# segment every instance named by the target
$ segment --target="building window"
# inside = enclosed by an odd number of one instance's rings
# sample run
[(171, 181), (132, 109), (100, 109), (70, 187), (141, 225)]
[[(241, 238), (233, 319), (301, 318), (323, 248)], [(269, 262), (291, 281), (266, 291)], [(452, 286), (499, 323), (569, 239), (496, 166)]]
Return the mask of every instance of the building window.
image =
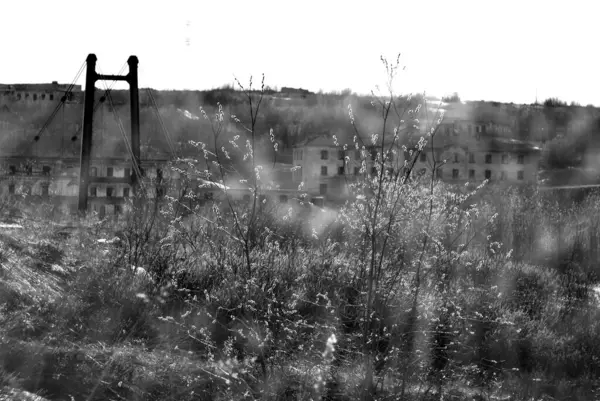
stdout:
[(344, 166), (339, 166), (338, 169), (338, 175), (344, 175)]
[(427, 158), (426, 159), (426, 154), (422, 152), (421, 154), (420, 152), (420, 161), (422, 162), (426, 162)]
[(525, 171), (521, 170), (517, 172), (517, 176), (518, 180), (523, 180), (524, 178), (524, 172)]
[(90, 172), (90, 176), (95, 177), (97, 176), (97, 167), (91, 167)]
[(124, 171), (124, 177), (126, 178), (130, 178), (131, 176), (131, 169), (129, 168), (125, 168)]
[(51, 170), (50, 166), (43, 166), (42, 171), (43, 175), (48, 175), (46, 176), (50, 175)]
[(438, 179), (442, 179), (444, 175), (443, 173), (443, 169), (442, 168), (438, 168), (436, 173), (438, 178)]
[(321, 160), (328, 160), (328, 151), (326, 150), (322, 150), (320, 153)]
[(42, 195), (43, 196), (49, 196), (49, 185), (48, 183), (44, 183), (41, 185)]
[(26, 93), (25, 95), (25, 99), (29, 98), (29, 93)]
[(14, 194), (15, 192), (15, 184), (9, 184), (8, 188), (9, 194)]
[(505, 171), (501, 171), (501, 173), (500, 180), (503, 181), (506, 179), (506, 173)]
[(52, 94), (49, 95), (49, 100), (52, 101), (54, 100), (54, 95)]
[(469, 153), (469, 163), (475, 163), (475, 158), (473, 153)]
[(26, 175), (32, 175), (32, 171), (33, 171), (32, 165), (27, 165), (26, 168)]
[(519, 164), (524, 164), (524, 155), (518, 155), (517, 162)]
[(303, 156), (303, 150), (299, 150), (299, 160), (302, 160)]
[(491, 164), (492, 162), (492, 155), (490, 154), (486, 154), (485, 159), (485, 163), (487, 164)]
[(327, 166), (321, 166), (321, 176), (326, 176), (328, 175)]
[(504, 154), (502, 156), (502, 164), (508, 164), (508, 155)]
[(302, 168), (299, 166), (295, 166), (292, 173), (293, 173), (293, 179), (294, 181), (298, 181), (302, 179)]
[(359, 175), (360, 171), (360, 168), (358, 167), (354, 167), (354, 174), (355, 176)]
[(485, 134), (486, 132), (486, 127), (487, 129), (486, 125), (482, 125), (481, 133)]
[(97, 188), (95, 187), (90, 187), (90, 196), (92, 197), (96, 197), (97, 195)]
[(279, 196), (279, 202), (282, 203), (288, 203), (288, 196), (283, 194)]
[(469, 172), (469, 179), (475, 179), (475, 171), (474, 169), (470, 169)]
[(327, 184), (325, 183), (321, 183), (319, 186), (319, 192), (321, 195), (325, 195), (327, 192)]
[(15, 175), (16, 173), (16, 166), (14, 165), (10, 165), (9, 168), (9, 174), (11, 175)]
[(113, 197), (114, 192), (114, 188), (112, 187), (107, 187), (106, 190), (106, 197)]
[(20, 93), (17, 95), (17, 100), (21, 100), (22, 96)]
[(458, 153), (454, 153), (454, 163), (459, 163), (459, 155)]
[(338, 160), (344, 160), (345, 155), (343, 150), (339, 150), (341, 151), (338, 151)]
[(107, 177), (113, 177), (113, 172), (114, 172), (112, 167), (107, 167)]
[(37, 94), (33, 94), (33, 100), (36, 101), (37, 101)]
[(123, 188), (123, 197), (129, 197), (130, 191), (130, 189), (128, 188)]
[(45, 100), (46, 95), (44, 94), (42, 94), (41, 97), (42, 100)]
[(121, 214), (122, 208), (121, 210), (121, 205), (114, 205), (114, 213), (117, 214)]
[(450, 126), (447, 125), (445, 128), (445, 131), (446, 135), (449, 135), (451, 130), (450, 131)]
[(157, 181), (162, 181), (163, 177), (163, 170), (161, 168), (157, 168), (156, 175), (157, 173)]
[(485, 170), (485, 179), (489, 180), (490, 178), (491, 180), (491, 170)]
[(459, 177), (459, 170), (457, 169), (453, 169), (452, 172), (452, 178), (454, 179), (458, 179)]

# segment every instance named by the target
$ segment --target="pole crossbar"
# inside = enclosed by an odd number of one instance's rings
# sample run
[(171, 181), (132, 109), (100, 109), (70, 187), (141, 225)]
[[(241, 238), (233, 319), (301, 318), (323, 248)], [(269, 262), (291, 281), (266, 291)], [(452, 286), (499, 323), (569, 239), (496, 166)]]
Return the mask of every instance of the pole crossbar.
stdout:
[[(80, 171), (78, 209), (79, 213), (84, 214), (87, 212), (90, 163), (92, 143), (94, 100), (95, 82), (99, 80), (122, 81), (128, 82), (130, 87), (131, 119), (131, 149), (133, 157), (132, 162), (135, 168), (139, 168), (140, 164), (140, 133), (139, 110), (138, 67), (138, 60), (136, 56), (130, 56), (126, 63), (129, 65), (129, 72), (126, 76), (118, 75), (105, 75), (96, 73), (96, 67), (97, 57), (93, 54), (89, 54), (86, 60), (87, 67), (86, 72), (86, 80), (84, 98), (84, 109), (83, 128), (81, 148)], [(131, 184), (134, 195), (137, 191), (139, 182), (137, 175), (131, 176)]]
[(129, 75), (102, 75), (98, 74), (96, 77), (96, 80), (116, 81), (125, 81), (129, 83), (130, 79)]

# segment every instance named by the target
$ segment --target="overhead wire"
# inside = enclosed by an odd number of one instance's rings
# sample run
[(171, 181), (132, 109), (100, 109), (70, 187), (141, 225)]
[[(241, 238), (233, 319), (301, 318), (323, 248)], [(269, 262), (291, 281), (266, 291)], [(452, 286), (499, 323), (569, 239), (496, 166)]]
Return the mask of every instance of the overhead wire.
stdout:
[[(99, 100), (94, 109), (94, 113), (99, 108), (102, 103), (104, 103), (109, 93), (113, 88), (117, 81), (118, 80), (113, 80), (109, 87), (105, 90), (104, 94)], [(125, 62), (117, 74), (118, 75), (120, 76), (123, 72), (127, 65)]]
[[(112, 111), (118, 126), (121, 134), (123, 138), (128, 152), (132, 160), (132, 165), (135, 173), (138, 178), (138, 181), (142, 188), (145, 189), (142, 178), (143, 178), (140, 168), (134, 155), (121, 120), (116, 111), (112, 97), (111, 92), (107, 90), (106, 91), (108, 102), (109, 100), (109, 105)], [(104, 84), (107, 89), (108, 89), (105, 82)]]
[(155, 99), (150, 89), (148, 87), (147, 92), (153, 107), (152, 108), (158, 119), (170, 150), (172, 157), (175, 158), (177, 157), (177, 152), (175, 147), (174, 142), (161, 116)]
[(42, 134), (48, 127), (60, 109), (64, 104), (72, 92), (73, 87), (74, 88), (75, 84), (81, 75), (86, 66), (86, 62), (84, 61), (81, 66), (72, 82), (68, 87), (65, 93), (61, 98), (59, 102), (36, 136), (34, 138), (35, 143), (40, 139)]
[[(93, 111), (95, 113), (99, 108), (105, 101), (108, 95), (112, 90), (117, 81), (118, 80), (113, 80), (110, 85), (104, 92), (104, 93), (100, 98), (96, 104)], [(125, 69), (128, 63), (124, 63), (123, 65), (117, 74), (117, 75), (121, 75)], [(80, 130), (77, 130), (73, 136), (71, 137), (71, 141), (76, 141)]]

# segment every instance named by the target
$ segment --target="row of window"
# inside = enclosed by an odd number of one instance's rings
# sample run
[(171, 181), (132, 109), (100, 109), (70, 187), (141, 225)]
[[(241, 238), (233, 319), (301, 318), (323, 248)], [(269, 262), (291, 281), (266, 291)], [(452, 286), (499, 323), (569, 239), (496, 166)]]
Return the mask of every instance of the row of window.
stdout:
[[(92, 210), (97, 213), (101, 216), (104, 216), (106, 213), (106, 205), (101, 205), (93, 204), (92, 206)], [(114, 213), (114, 214), (118, 214), (122, 213), (122, 206), (120, 205), (112, 205)]]
[[(51, 170), (51, 166), (43, 166), (42, 169), (42, 174), (45, 175), (50, 175)], [(32, 175), (33, 173), (33, 166), (29, 165), (25, 166), (25, 171), (26, 175)], [(9, 175), (15, 175), (17, 172), (17, 167), (14, 165), (10, 165), (9, 168)]]
[[(346, 167), (342, 166), (337, 167), (337, 174), (340, 175), (345, 175), (346, 171)], [(328, 166), (321, 166), (321, 176), (328, 176)], [(360, 174), (360, 167), (354, 166), (353, 171), (354, 175), (356, 176)], [(371, 174), (377, 174), (377, 168), (372, 166), (371, 170)], [(389, 167), (388, 172), (393, 175), (393, 169)]]
[[(17, 172), (17, 165), (9, 165), (9, 175), (15, 175)], [(42, 175), (50, 175), (51, 167), (46, 165), (42, 167)], [(114, 167), (107, 167), (106, 174), (107, 177), (114, 177)], [(94, 177), (98, 176), (98, 167), (91, 167), (90, 172), (90, 176)], [(25, 166), (25, 171), (26, 175), (32, 175), (33, 171), (33, 167), (30, 165)], [(124, 177), (131, 177), (131, 168), (124, 168)], [(161, 169), (157, 169), (157, 176), (162, 178), (162, 173)]]
[[(509, 164), (509, 155), (505, 154), (502, 154), (501, 159), (501, 164)], [(525, 155), (517, 155), (517, 164), (525, 164)], [(485, 164), (492, 164), (492, 154), (485, 154)], [(475, 156), (472, 152), (468, 154), (469, 163), (475, 163)], [(454, 153), (453, 163), (460, 163), (460, 156), (458, 153)], [(420, 162), (426, 162), (428, 156), (424, 153), (420, 153)]]
[[(328, 160), (329, 158), (329, 151), (327, 150), (321, 150), (320, 155), (321, 160)], [(345, 156), (346, 156), (346, 152), (342, 150), (338, 150), (340, 151), (337, 151), (337, 159), (340, 160), (344, 160)], [(361, 159), (361, 150), (355, 150), (354, 153), (354, 158), (358, 160), (359, 159)], [(371, 160), (375, 160), (376, 158), (376, 152), (371, 152)], [(300, 152), (300, 156), (299, 160), (301, 160), (301, 158), (302, 154)]]
[[(54, 94), (49, 94), (47, 95), (44, 93), (38, 95), (37, 93), (32, 93), (31, 96), (34, 102), (38, 100), (38, 98), (41, 100), (46, 100), (53, 101), (54, 99)], [(21, 100), (23, 99), (28, 100), (30, 97), (30, 93), (25, 92), (27, 93), (18, 93), (16, 94), (17, 98), (17, 100)], [(72, 96), (69, 96), (69, 100), (71, 100)]]
[[(89, 176), (94, 177), (98, 176), (98, 168), (96, 167), (92, 167), (91, 166)], [(114, 177), (114, 168), (112, 167), (107, 167), (106, 172), (106, 177)], [(130, 177), (131, 175), (131, 169), (129, 168), (125, 168), (124, 171), (124, 177)]]
[[(321, 160), (329, 160), (329, 151), (325, 150), (321, 150), (320, 155)], [(517, 155), (517, 164), (525, 164), (525, 155)], [(509, 155), (504, 153), (501, 157), (502, 164), (508, 164), (509, 160)], [(485, 154), (485, 164), (492, 164), (492, 154)], [(344, 160), (346, 152), (342, 151), (338, 151), (338, 160)], [(475, 155), (472, 153), (468, 153), (469, 163), (475, 163)], [(425, 162), (427, 158), (426, 153), (420, 153), (420, 161)], [(355, 154), (355, 159), (361, 159), (361, 151), (356, 149)], [(454, 153), (454, 163), (459, 163), (459, 157), (460, 157), (458, 153)], [(371, 153), (371, 160), (376, 160), (376, 153)], [(301, 150), (297, 155), (300, 161), (302, 156)]]
[[(49, 196), (49, 184), (44, 182), (41, 186), (42, 191), (42, 196)], [(115, 187), (106, 187), (106, 197), (111, 197), (115, 196), (116, 192)], [(16, 189), (16, 185), (12, 182), (8, 187), (8, 192), (11, 194), (15, 194)], [(90, 197), (97, 197), (97, 187), (90, 187)], [(123, 188), (123, 197), (130, 197), (130, 188)], [(31, 187), (25, 187), (24, 191), (27, 195), (31, 195)]]
[[(460, 173), (458, 169), (452, 169), (452, 179), (460, 179)], [(485, 179), (490, 180), (492, 179), (492, 170), (485, 170), (484, 175)], [(470, 179), (476, 179), (476, 172), (474, 169), (470, 169), (468, 174)], [(517, 180), (524, 180), (524, 171), (520, 169), (517, 173)], [(499, 180), (503, 181), (507, 179), (507, 172), (501, 170)], [(439, 178), (443, 178), (443, 170), (439, 168), (437, 174)]]
[[(463, 127), (463, 130), (465, 126), (461, 126), (459, 123), (455, 125), (445, 125), (445, 133), (449, 136), (452, 132), (454, 135), (458, 135), (458, 131)], [(506, 133), (506, 134), (511, 132), (510, 128), (506, 127), (507, 126), (493, 125), (491, 131), (501, 133)], [(478, 134), (483, 134), (487, 133), (487, 125), (475, 125), (475, 132)], [(469, 124), (466, 126), (468, 134), (471, 135), (473, 134), (473, 125)], [(477, 135), (477, 139), (481, 139), (479, 135)]]
[[(42, 194), (40, 195), (44, 196), (48, 196), (49, 194), (49, 183), (42, 183), (41, 186)], [(16, 184), (12, 183), (8, 185), (8, 190), (9, 194), (15, 194), (16, 190)], [(32, 191), (32, 187), (26, 186), (28, 187), (25, 187), (23, 192), (27, 195), (31, 195)]]
[[(116, 191), (114, 187), (107, 187), (106, 190), (106, 197), (113, 197), (116, 195)], [(92, 197), (96, 197), (97, 195), (97, 187), (90, 187), (90, 196)], [(123, 197), (126, 197), (125, 198), (130, 196), (130, 188), (123, 188)]]

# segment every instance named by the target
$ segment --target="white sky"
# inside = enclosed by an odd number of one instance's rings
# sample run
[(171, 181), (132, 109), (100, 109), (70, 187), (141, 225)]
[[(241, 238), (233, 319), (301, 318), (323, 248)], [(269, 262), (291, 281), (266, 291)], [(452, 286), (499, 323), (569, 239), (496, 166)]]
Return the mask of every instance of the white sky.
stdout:
[[(430, 94), (441, 95), (457, 91), (463, 99), (531, 102), (549, 97), (600, 105), (600, 67), (599, 48), (600, 26), (597, 22), (600, 4), (597, 0), (544, 1), (530, 0), (410, 0), (368, 1), (306, 0), (293, 2), (284, 0), (105, 0), (92, 2), (88, 0), (2, 0), (0, 32), (3, 56), (0, 61), (0, 83), (51, 82), (70, 83), (88, 53), (96, 53), (102, 73), (115, 75), (131, 54), (137, 55), (140, 61), (140, 86), (161, 89), (209, 89), (233, 82), (234, 74), (245, 84), (252, 73), (257, 83), (264, 71), (267, 85), (300, 87), (314, 91), (351, 89), (361, 93), (368, 92), (385, 79), (385, 71), (379, 59), (381, 54), (393, 61), (402, 52), (401, 64), (406, 67), (395, 82), (398, 92), (426, 91)], [(84, 75), (78, 83), (84, 85)]]

